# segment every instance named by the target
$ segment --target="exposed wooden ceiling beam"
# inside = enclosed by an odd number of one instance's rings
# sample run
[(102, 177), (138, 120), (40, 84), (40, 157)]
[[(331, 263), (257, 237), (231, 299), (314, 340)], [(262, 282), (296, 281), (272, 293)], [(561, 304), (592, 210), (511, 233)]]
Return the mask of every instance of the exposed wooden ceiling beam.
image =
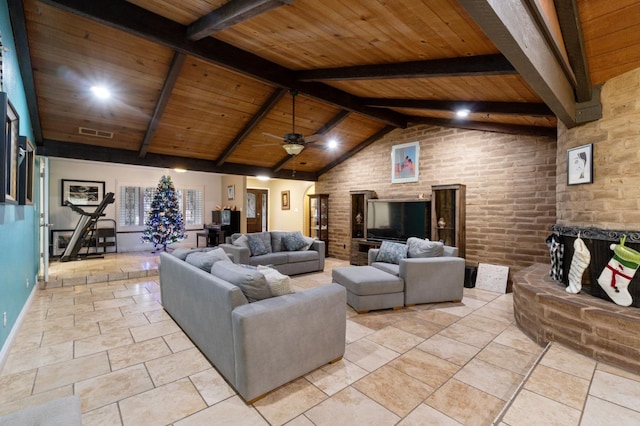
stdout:
[(156, 103), (152, 116), (140, 147), (139, 154), (140, 157), (144, 157), (147, 153), (149, 147), (157, 129), (176, 82), (181, 71), (186, 57), (183, 53), (176, 52), (174, 56), (166, 77), (159, 97)]
[[(313, 135), (323, 135), (327, 133), (341, 123), (351, 112), (344, 110), (342, 110), (338, 113), (326, 123), (315, 132), (314, 131)], [(278, 172), (287, 164), (294, 159), (295, 156), (289, 155), (282, 160), (273, 167), (274, 172)]]
[(286, 92), (286, 89), (278, 88), (271, 95), (261, 107), (259, 111), (255, 114), (243, 129), (239, 132), (216, 160), (215, 162), (217, 167), (221, 167), (234, 150), (239, 146), (246, 137), (258, 124), (275, 106), (279, 102)]
[(191, 40), (199, 40), (224, 29), (228, 28), (241, 22), (250, 19), (268, 11), (277, 8), (286, 4), (290, 4), (294, 0), (231, 0), (222, 6), (192, 23), (187, 29), (187, 37)]
[(359, 113), (369, 118), (401, 128), (406, 127), (406, 117), (393, 111), (363, 106), (359, 98), (325, 84), (313, 82), (300, 82), (296, 80), (295, 72), (289, 69), (211, 37), (207, 37), (199, 41), (191, 41), (185, 38), (186, 26), (150, 12), (125, 0), (40, 0), (41, 2), (66, 11), (143, 38), (188, 55), (193, 56), (222, 67), (236, 71), (242, 74), (278, 87), (294, 88), (310, 97), (337, 107)]
[(19, 67), (24, 87), (27, 106), (33, 132), (34, 142), (37, 146), (42, 143), (43, 137), (39, 113), (32, 66), (30, 57), (25, 15), (22, 0), (8, 0), (8, 4), (11, 23), (16, 49), (16, 53)]
[(456, 128), (511, 134), (537, 136), (557, 137), (557, 129), (554, 127), (530, 126), (507, 124), (462, 120), (421, 117), (410, 117), (411, 124), (427, 124), (441, 127)]
[(328, 164), (322, 169), (317, 172), (318, 177), (332, 169), (334, 167), (345, 161), (354, 155), (370, 145), (376, 141), (380, 139), (395, 129), (393, 126), (386, 126), (380, 130), (373, 135), (363, 141), (356, 146), (352, 149), (335, 160)]
[(516, 70), (502, 54), (486, 55), (470, 57), (466, 57), (396, 63), (356, 66), (298, 71), (296, 75), (299, 81), (339, 81), (405, 78), (459, 77), (464, 76), (476, 76), (516, 74)]
[(561, 121), (569, 128), (576, 126), (576, 103), (572, 87), (556, 57), (547, 44), (540, 30), (532, 19), (524, 0), (501, 1), (487, 0), (458, 0), (460, 4), (474, 20), (530, 86), (550, 108)]
[(431, 100), (407, 99), (364, 98), (363, 103), (368, 106), (377, 107), (400, 108), (422, 109), (454, 112), (461, 109), (466, 109), (473, 113), (491, 113), (523, 115), (544, 116), (554, 116), (553, 112), (543, 103), (492, 102), (470, 101), (453, 101)]
[(558, 21), (562, 32), (569, 62), (575, 76), (576, 84), (575, 93), (578, 102), (589, 102), (592, 98), (591, 79), (584, 42), (577, 3), (576, 0), (555, 0), (554, 3), (558, 17)]
[(42, 145), (37, 147), (37, 154), (52, 157), (70, 158), (102, 162), (125, 164), (173, 169), (180, 168), (192, 171), (248, 176), (267, 175), (275, 178), (316, 181), (318, 176), (316, 173), (297, 171), (293, 177), (291, 170), (285, 170), (275, 173), (270, 168), (231, 163), (226, 163), (219, 167), (209, 160), (198, 159), (149, 153), (143, 159), (139, 156), (137, 151), (133, 151), (59, 141), (45, 139)]

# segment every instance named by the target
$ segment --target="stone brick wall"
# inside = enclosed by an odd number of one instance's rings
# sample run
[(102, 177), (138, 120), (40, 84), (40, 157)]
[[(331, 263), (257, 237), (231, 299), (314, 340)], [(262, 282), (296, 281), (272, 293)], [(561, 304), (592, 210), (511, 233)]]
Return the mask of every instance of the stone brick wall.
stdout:
[[(558, 224), (591, 227), (619, 230), (640, 230), (640, 68), (609, 80), (603, 87), (601, 93), (603, 116), (600, 120), (570, 129), (559, 124), (558, 140), (557, 185), (557, 203)], [(585, 144), (594, 144), (594, 184), (567, 185), (567, 149)]]
[[(417, 198), (420, 193), (429, 195), (433, 184), (465, 184), (467, 193), (466, 220), (467, 235), (466, 242), (467, 263), (474, 264), (480, 262), (504, 265), (517, 270), (537, 262), (548, 263), (549, 255), (545, 240), (556, 220), (556, 138), (522, 136), (420, 125), (403, 130), (396, 130), (320, 177), (316, 185), (316, 193), (330, 193), (330, 234), (329, 255), (342, 259), (349, 259), (351, 241), (349, 232), (350, 190), (375, 190), (380, 198)], [(391, 184), (391, 149), (394, 144), (420, 141), (419, 183)]]

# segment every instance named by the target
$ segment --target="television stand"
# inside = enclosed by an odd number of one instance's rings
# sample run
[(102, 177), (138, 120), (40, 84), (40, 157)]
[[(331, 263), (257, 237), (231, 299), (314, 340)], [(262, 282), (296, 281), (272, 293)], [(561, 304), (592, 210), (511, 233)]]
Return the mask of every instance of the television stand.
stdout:
[(357, 239), (352, 239), (351, 252), (351, 264), (360, 266), (368, 264), (368, 253), (369, 249), (374, 248), (379, 248), (382, 242), (377, 240)]

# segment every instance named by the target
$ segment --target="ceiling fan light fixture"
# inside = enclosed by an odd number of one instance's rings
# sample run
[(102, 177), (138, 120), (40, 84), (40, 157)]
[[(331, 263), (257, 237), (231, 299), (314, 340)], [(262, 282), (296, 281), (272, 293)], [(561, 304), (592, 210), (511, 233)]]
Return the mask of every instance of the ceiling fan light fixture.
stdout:
[(304, 148), (304, 145), (291, 143), (288, 143), (283, 145), (284, 150), (290, 155), (296, 155), (300, 153)]

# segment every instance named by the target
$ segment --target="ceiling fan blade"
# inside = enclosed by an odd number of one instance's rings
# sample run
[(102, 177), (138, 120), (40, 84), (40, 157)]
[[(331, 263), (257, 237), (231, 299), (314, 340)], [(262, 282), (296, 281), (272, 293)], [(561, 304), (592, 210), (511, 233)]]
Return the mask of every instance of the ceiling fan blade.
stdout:
[(320, 141), (324, 139), (324, 135), (322, 134), (316, 134), (312, 135), (304, 137), (305, 144), (306, 143), (312, 143)]
[(285, 140), (284, 139), (280, 134), (280, 136), (278, 135), (263, 132), (263, 136), (266, 136), (278, 139), (281, 141)]

